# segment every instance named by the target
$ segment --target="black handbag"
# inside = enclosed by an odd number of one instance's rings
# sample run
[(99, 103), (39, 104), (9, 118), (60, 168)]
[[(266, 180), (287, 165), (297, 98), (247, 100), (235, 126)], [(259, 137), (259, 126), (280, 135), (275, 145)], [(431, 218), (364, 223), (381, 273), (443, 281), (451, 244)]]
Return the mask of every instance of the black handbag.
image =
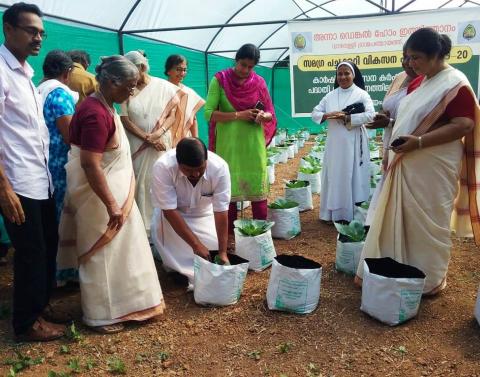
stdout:
[(365, 112), (365, 107), (363, 103), (362, 102), (358, 102), (347, 106), (341, 111), (349, 115), (354, 114), (362, 113)]

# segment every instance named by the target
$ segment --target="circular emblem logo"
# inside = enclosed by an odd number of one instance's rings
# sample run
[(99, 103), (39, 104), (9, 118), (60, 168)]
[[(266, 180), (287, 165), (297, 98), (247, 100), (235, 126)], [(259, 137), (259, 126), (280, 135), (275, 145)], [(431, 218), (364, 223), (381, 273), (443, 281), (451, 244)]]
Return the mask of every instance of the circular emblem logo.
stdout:
[(465, 28), (463, 32), (463, 37), (468, 40), (472, 39), (475, 37), (476, 33), (475, 27), (473, 25), (469, 24), (465, 27)]
[(294, 46), (299, 50), (301, 50), (305, 48), (306, 46), (306, 40), (304, 36), (300, 34), (296, 36), (294, 40)]

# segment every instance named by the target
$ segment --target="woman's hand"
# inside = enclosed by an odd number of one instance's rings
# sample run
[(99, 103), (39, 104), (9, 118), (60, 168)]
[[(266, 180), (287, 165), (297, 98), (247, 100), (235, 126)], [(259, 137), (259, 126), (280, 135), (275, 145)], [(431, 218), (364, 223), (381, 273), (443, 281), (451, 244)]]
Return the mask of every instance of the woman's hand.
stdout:
[(107, 210), (109, 217), (109, 221), (107, 225), (108, 229), (119, 230), (123, 225), (125, 221), (126, 217), (121, 209), (118, 205), (119, 204), (115, 203), (108, 206), (107, 205)]
[(396, 153), (407, 153), (412, 151), (418, 149), (419, 145), (418, 137), (417, 136), (409, 135), (404, 135), (397, 138), (402, 139), (406, 141), (404, 143), (400, 145), (395, 147), (391, 147), (392, 151)]
[(255, 123), (260, 124), (264, 123), (262, 122), (267, 122), (271, 120), (272, 118), (272, 114), (270, 113), (265, 112), (262, 110), (260, 110), (257, 115), (255, 121)]
[(255, 122), (256, 118), (260, 111), (261, 110), (255, 109), (247, 109), (247, 110), (236, 112), (236, 119), (253, 122)]
[(373, 119), (373, 121), (371, 122), (366, 123), (365, 126), (366, 128), (371, 129), (385, 128), (389, 125), (390, 121), (390, 117), (385, 114), (381, 113), (378, 113)]

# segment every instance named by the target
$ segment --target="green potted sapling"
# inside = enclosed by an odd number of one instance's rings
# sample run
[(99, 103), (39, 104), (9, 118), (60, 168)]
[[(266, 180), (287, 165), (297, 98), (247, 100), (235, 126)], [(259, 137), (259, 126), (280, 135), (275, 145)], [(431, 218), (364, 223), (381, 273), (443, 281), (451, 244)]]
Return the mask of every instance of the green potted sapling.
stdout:
[(289, 181), (285, 180), (285, 199), (293, 201), (299, 203), (299, 211), (304, 211), (313, 209), (313, 203), (312, 199), (311, 186), (309, 181), (303, 180), (291, 180)]
[(321, 190), (321, 178), (320, 173), (321, 169), (320, 166), (305, 166), (300, 168), (297, 177), (298, 180), (306, 180), (310, 182), (311, 188), (311, 192), (319, 194)]
[(300, 233), (301, 229), (299, 211), (299, 205), (297, 202), (283, 198), (280, 198), (268, 204), (268, 219), (275, 222), (275, 224), (272, 229), (272, 235), (274, 238), (291, 239)]
[(361, 222), (353, 219), (349, 224), (334, 223), (338, 233), (336, 251), (336, 269), (351, 275), (355, 275), (357, 269), (361, 254), (367, 234), (368, 228)]

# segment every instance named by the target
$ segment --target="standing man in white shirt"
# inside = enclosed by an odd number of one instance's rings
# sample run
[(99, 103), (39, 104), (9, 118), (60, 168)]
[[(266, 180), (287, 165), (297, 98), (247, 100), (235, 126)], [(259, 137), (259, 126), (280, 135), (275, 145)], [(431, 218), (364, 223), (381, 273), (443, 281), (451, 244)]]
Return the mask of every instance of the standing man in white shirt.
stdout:
[(228, 211), (231, 193), (230, 176), (227, 163), (215, 153), (208, 151), (204, 143), (199, 138), (183, 138), (174, 149), (168, 151), (154, 163), (152, 171), (152, 198), (155, 209), (152, 221), (151, 233), (153, 242), (165, 266), (187, 277), (192, 288), (194, 273), (193, 269), (194, 253), (205, 259), (210, 259), (209, 250), (218, 250), (220, 258), (228, 263), (227, 252), (228, 228)]
[(0, 208), (5, 220), (5, 224), (15, 250), (14, 261), (13, 326), (17, 338), (26, 341), (45, 341), (60, 337), (64, 334), (65, 326), (47, 322), (44, 317), (55, 280), (55, 269), (58, 234), (55, 212), (55, 203), (52, 196), (53, 186), (48, 168), (49, 148), (49, 134), (43, 116), (41, 100), (31, 79), (35, 73), (26, 60), (29, 55), (35, 56), (39, 54), (42, 40), (46, 38), (42, 20), (42, 13), (35, 4), (15, 3), (3, 13), (3, 29), (5, 41), (0, 47)]

